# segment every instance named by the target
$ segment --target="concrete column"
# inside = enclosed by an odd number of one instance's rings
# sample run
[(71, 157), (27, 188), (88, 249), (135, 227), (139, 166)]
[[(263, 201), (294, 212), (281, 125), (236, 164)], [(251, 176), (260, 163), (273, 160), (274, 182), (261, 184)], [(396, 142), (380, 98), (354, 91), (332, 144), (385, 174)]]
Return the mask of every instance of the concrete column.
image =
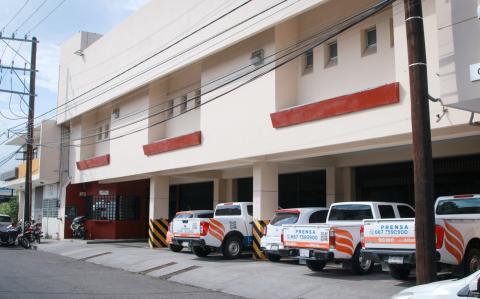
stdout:
[(24, 219), (24, 213), (25, 199), (25, 195), (24, 191), (22, 191), (18, 190), (17, 192), (19, 204), (18, 216), (18, 220)]
[(225, 185), (226, 191), (225, 189), (226, 195), (226, 202), (238, 201), (237, 200), (237, 191), (236, 180), (234, 179), (225, 179)]
[(332, 203), (336, 202), (349, 201), (353, 200), (353, 172), (352, 168), (346, 167), (326, 167), (326, 191), (327, 195), (326, 202), (328, 208)]
[(149, 219), (167, 219), (169, 215), (169, 177), (163, 176), (158, 176), (150, 178), (150, 191), (149, 214)]
[(213, 180), (214, 184), (213, 209), (219, 203), (227, 202), (228, 201), (227, 192), (227, 181), (229, 180), (221, 179), (215, 179)]
[(278, 168), (275, 163), (265, 162), (255, 163), (253, 167), (253, 218), (261, 220), (268, 220), (272, 218), (275, 210), (278, 209)]

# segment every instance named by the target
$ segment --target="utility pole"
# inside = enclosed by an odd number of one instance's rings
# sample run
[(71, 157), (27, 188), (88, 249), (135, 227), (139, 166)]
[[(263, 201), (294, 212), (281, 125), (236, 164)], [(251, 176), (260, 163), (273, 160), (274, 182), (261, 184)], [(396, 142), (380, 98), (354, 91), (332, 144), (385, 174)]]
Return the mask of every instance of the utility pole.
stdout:
[(34, 117), (35, 95), (36, 64), (37, 38), (33, 37), (32, 40), (30, 68), (29, 97), (29, 104), (27, 125), (26, 156), (26, 165), (25, 188), (24, 222), (24, 226), (27, 221), (31, 221), (32, 192), (32, 171), (33, 149), (34, 135), (33, 137)]
[(431, 137), (428, 92), (427, 69), (422, 7), (421, 0), (404, 0), (409, 68), (413, 148), (415, 207), (416, 211), (415, 220), (416, 250), (416, 274), (417, 284), (429, 283), (436, 279), (434, 216), (433, 179), (433, 170)]

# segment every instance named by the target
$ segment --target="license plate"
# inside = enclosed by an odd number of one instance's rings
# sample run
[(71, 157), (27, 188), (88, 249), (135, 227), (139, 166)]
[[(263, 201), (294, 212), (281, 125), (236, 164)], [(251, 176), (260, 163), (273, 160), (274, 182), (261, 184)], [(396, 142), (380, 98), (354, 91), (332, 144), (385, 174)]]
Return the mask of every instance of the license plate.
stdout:
[(279, 246), (277, 245), (272, 245), (271, 248), (271, 250), (278, 250), (279, 248)]
[(299, 250), (299, 254), (301, 257), (305, 257), (309, 258), (310, 256), (310, 250), (308, 249), (301, 249)]
[(401, 256), (389, 256), (388, 259), (388, 263), (391, 264), (403, 264), (403, 257)]
[(185, 247), (189, 247), (189, 242), (182, 242), (182, 246)]

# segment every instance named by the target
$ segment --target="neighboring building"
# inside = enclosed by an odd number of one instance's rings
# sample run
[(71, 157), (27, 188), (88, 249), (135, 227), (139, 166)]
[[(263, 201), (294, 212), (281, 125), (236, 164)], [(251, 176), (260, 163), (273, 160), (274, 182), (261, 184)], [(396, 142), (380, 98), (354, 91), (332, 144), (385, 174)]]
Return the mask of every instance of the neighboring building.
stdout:
[[(70, 128), (70, 184), (66, 189), (65, 212), (71, 216), (88, 215), (87, 228), (90, 238), (134, 238), (146, 236), (148, 219), (170, 218), (175, 211), (186, 209), (211, 209), (215, 203), (226, 201), (254, 201), (254, 218), (269, 219), (278, 207), (326, 206), (333, 202), (351, 200), (375, 200), (413, 203), (413, 182), (408, 64), (403, 1), (397, 1), (345, 31), (340, 28), (350, 21), (343, 21), (378, 2), (373, 0), (287, 1), (270, 8), (275, 1), (254, 1), (173, 46), (168, 45), (240, 4), (214, 0), (205, 6), (202, 1), (154, 0), (105, 36), (81, 31), (61, 46), (58, 102), (59, 110), (58, 123)], [(480, 62), (480, 21), (476, 18), (477, 0), (447, 1), (425, 0), (423, 4), (430, 95), (445, 102), (430, 102), (430, 110), (435, 170), (435, 195), (480, 192), (480, 129), (470, 124), (470, 111), (479, 112), (480, 81), (469, 80), (469, 65)], [(276, 64), (280, 67), (248, 82)], [(133, 68), (146, 57), (151, 58)]]
[[(36, 222), (41, 222), (45, 234), (50, 237), (56, 238), (60, 238), (60, 232), (63, 231), (63, 221), (59, 214), (60, 202), (61, 196), (59, 186), (60, 152), (60, 130), (57, 126), (55, 120), (46, 120), (34, 128), (34, 158), (32, 162), (32, 201), (31, 205), (32, 217)], [(25, 153), (26, 135), (16, 135), (5, 144), (23, 148), (17, 155), (17, 158), (20, 162), (18, 166), (1, 174), (1, 187), (15, 190), (19, 199), (19, 219), (24, 219), (25, 190), (26, 160)]]

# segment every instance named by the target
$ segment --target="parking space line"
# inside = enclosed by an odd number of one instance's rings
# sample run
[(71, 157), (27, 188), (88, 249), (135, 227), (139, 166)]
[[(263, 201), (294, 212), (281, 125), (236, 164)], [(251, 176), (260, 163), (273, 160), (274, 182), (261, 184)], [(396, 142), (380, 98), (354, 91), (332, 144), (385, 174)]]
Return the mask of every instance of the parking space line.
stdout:
[(194, 270), (198, 268), (200, 268), (200, 266), (192, 266), (185, 268), (168, 274), (157, 277), (158, 278), (163, 280), (167, 280), (176, 275), (178, 275), (189, 271)]
[(79, 259), (81, 261), (86, 261), (90, 259), (105, 255), (111, 254), (113, 252), (106, 252), (102, 253), (86, 257)]
[(146, 274), (152, 272), (156, 270), (162, 269), (173, 265), (178, 264), (175, 262), (171, 262), (166, 264), (164, 264), (156, 267), (150, 268), (142, 271), (136, 272), (139, 274), (145, 275)]

